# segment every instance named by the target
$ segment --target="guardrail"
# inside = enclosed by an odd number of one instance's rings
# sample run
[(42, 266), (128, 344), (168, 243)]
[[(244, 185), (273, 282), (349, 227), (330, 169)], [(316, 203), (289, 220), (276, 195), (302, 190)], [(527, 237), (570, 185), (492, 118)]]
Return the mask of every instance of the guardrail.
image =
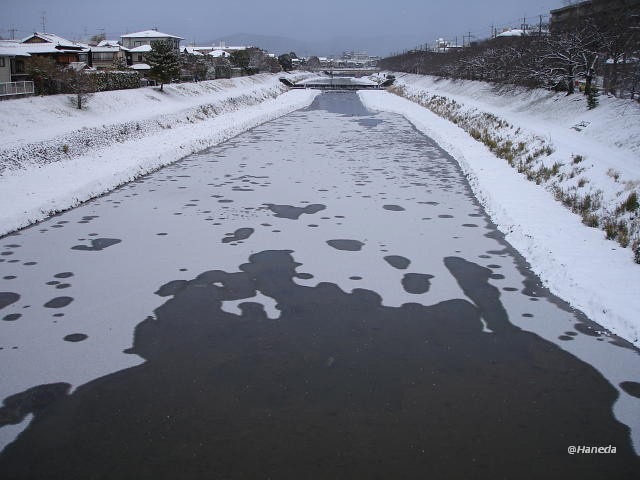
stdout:
[(34, 93), (34, 81), (22, 81), (20, 82), (10, 82), (0, 83), (0, 97), (12, 96), (17, 95), (28, 95)]

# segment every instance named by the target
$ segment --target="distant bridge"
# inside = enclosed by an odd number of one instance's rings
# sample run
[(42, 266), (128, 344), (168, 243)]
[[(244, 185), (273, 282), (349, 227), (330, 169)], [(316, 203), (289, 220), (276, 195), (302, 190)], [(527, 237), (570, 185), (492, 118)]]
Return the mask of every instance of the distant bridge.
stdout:
[(360, 68), (338, 67), (333, 68), (329, 68), (319, 69), (327, 75), (332, 76), (350, 76), (355, 77), (368, 76), (380, 72), (380, 69), (376, 67)]
[(344, 76), (325, 76), (323, 77), (318, 77), (301, 81), (297, 83), (293, 83), (288, 79), (283, 77), (279, 79), (282, 83), (291, 88), (301, 89), (306, 88), (310, 89), (331, 90), (353, 90), (376, 89), (382, 89), (388, 87), (395, 81), (395, 77), (387, 77), (384, 81), (379, 83), (374, 81)]

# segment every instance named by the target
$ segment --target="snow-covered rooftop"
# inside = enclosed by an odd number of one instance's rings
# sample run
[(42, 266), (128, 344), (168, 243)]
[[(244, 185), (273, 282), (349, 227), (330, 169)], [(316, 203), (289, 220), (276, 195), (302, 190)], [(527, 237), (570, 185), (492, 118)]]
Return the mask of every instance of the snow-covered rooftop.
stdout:
[(150, 52), (152, 49), (151, 45), (146, 44), (148, 45), (142, 45), (129, 50), (131, 51), (129, 52), (136, 53), (141, 53)]
[(136, 32), (122, 35), (121, 38), (174, 38), (182, 40), (184, 38), (174, 35), (168, 34), (154, 30), (146, 30), (144, 31)]
[(521, 29), (512, 29), (501, 33), (496, 36), (499, 37), (506, 37), (521, 36), (525, 35), (525, 32)]
[(30, 56), (30, 54), (24, 50), (21, 44), (18, 44), (14, 42), (0, 41), (0, 56)]
[(220, 57), (224, 57), (228, 56), (228, 53), (223, 50), (214, 50), (210, 52), (209, 51), (208, 55), (216, 58)]
[(132, 65), (128, 68), (130, 68), (134, 70), (144, 71), (145, 70), (150, 70), (151, 68), (148, 64), (142, 63), (137, 63)]
[[(105, 47), (121, 49), (127, 51), (130, 49), (124, 47), (117, 42), (119, 41), (113, 40), (104, 40), (100, 42), (99, 42), (97, 46), (97, 47), (102, 48)], [(94, 46), (91, 50), (96, 51)]]
[[(29, 40), (35, 37), (39, 38), (50, 44), (58, 45), (62, 47), (71, 48), (84, 48), (84, 46), (79, 43), (71, 41), (57, 35), (49, 33), (34, 32), (33, 34), (23, 39), (21, 42), (25, 43)], [(30, 43), (29, 45), (38, 45), (36, 44)]]

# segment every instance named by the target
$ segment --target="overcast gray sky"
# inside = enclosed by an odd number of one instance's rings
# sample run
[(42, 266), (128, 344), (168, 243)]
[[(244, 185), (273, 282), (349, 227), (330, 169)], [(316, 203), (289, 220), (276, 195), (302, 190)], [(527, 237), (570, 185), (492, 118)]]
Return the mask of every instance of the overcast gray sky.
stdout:
[(418, 0), (318, 0), (314, 1), (270, 0), (262, 1), (162, 0), (149, 1), (127, 0), (0, 0), (2, 5), (0, 19), (0, 36), (11, 39), (11, 27), (16, 29), (15, 38), (22, 38), (34, 32), (42, 30), (42, 17), (44, 12), (47, 31), (71, 39), (80, 40), (104, 30), (110, 39), (116, 39), (122, 34), (156, 27), (161, 31), (183, 37), (189, 43), (195, 40), (198, 44), (206, 44), (212, 40), (236, 33), (247, 33), (282, 36), (312, 42), (338, 37), (396, 37), (421, 43), (430, 42), (439, 37), (452, 38), (470, 32), (481, 39), (488, 36), (492, 25), (499, 27), (518, 26), (526, 15), (528, 22), (537, 23), (539, 15), (563, 6), (563, 0), (450, 0), (440, 1)]

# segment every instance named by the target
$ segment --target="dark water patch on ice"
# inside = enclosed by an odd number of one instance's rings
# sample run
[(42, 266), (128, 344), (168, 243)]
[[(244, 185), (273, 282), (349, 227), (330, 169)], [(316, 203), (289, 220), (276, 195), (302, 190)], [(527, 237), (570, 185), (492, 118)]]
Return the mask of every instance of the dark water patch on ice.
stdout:
[(88, 251), (101, 251), (111, 246), (121, 243), (122, 240), (118, 239), (106, 238), (98, 238), (94, 239), (91, 239), (91, 246), (82, 245), (78, 245), (71, 247), (73, 250)]
[(236, 230), (231, 234), (227, 234), (227, 236), (221, 240), (223, 243), (227, 243), (239, 241), (247, 239), (256, 231), (252, 228), (241, 228)]
[(23, 316), (20, 314), (9, 314), (3, 317), (4, 322), (5, 321), (13, 321), (17, 320)]
[(632, 381), (627, 381), (620, 383), (620, 387), (628, 394), (636, 398), (640, 399), (640, 383)]
[(430, 288), (430, 279), (434, 278), (432, 275), (419, 273), (408, 273), (403, 276), (401, 282), (404, 289), (407, 293), (416, 294), (423, 294), (428, 292)]
[(479, 226), (476, 224), (470, 223), (466, 223), (461, 225), (464, 227), (468, 227), (472, 228), (477, 227)]
[(383, 205), (383, 209), (391, 211), (405, 211), (405, 207), (404, 209), (402, 206), (390, 204), (388, 205)]
[(396, 255), (391, 255), (383, 257), (386, 262), (393, 267), (397, 269), (403, 270), (408, 268), (411, 262), (408, 258), (402, 256)]
[[(54, 479), (93, 478), (97, 473), (118, 471), (114, 478), (202, 478), (202, 472), (214, 472), (217, 478), (298, 478), (301, 470), (306, 478), (399, 478), (422, 478), (426, 470), (436, 478), (469, 478), (469, 472), (482, 472), (482, 478), (510, 478), (526, 464), (526, 478), (548, 478), (550, 469), (561, 471), (564, 478), (633, 478), (640, 464), (630, 445), (627, 427), (617, 421), (610, 410), (619, 393), (596, 370), (539, 336), (517, 329), (496, 328), (491, 336), (482, 331), (481, 316), (500, 326), (498, 293), (487, 288), (484, 268), (450, 257), (446, 265), (476, 305), (458, 298), (427, 306), (414, 303), (396, 307), (384, 307), (377, 292), (358, 288), (347, 294), (334, 283), (324, 282), (313, 288), (294, 283), (297, 265), (290, 251), (265, 251), (253, 255), (234, 272), (211, 270), (171, 288), (165, 303), (136, 327), (133, 346), (128, 352), (141, 356), (146, 362), (79, 386), (71, 395), (67, 384), (41, 402), (31, 402), (26, 392), (8, 398), (0, 416), (18, 424), (30, 412), (35, 419), (0, 458), (0, 469), (7, 478), (25, 477)], [(600, 439), (604, 431), (617, 450), (616, 455), (583, 455), (578, 461), (565, 453), (568, 439)], [(281, 315), (277, 321), (266, 320), (263, 309), (250, 299), (258, 292), (275, 300)], [(222, 311), (223, 301), (246, 300), (240, 316)], [(51, 445), (62, 445), (65, 455), (51, 454)], [(473, 278), (482, 281), (477, 289), (467, 283)], [(3, 415), (10, 405), (13, 415)], [(462, 447), (473, 454), (459, 454)]]
[(66, 283), (63, 283), (59, 284), (54, 288), (59, 289), (65, 289), (71, 287), (71, 284)]
[(373, 118), (358, 118), (356, 121), (358, 124), (364, 127), (371, 128), (375, 127), (382, 123), (384, 123), (384, 121), (379, 119)]
[(571, 336), (565, 335), (561, 335), (557, 337), (559, 338), (558, 339), (562, 341), (571, 341), (575, 339)]
[(275, 217), (297, 220), (303, 214), (314, 214), (327, 208), (326, 206), (321, 204), (310, 204), (303, 207), (297, 207), (289, 205), (264, 204), (273, 212)]
[(326, 243), (332, 247), (339, 250), (348, 251), (360, 251), (365, 244), (362, 242), (356, 240), (344, 239), (334, 239), (332, 240), (328, 240)]
[(0, 292), (0, 309), (4, 308), (16, 302), (20, 299), (20, 295), (16, 293), (12, 292)]
[(73, 297), (63, 296), (61, 297), (57, 297), (50, 300), (46, 303), (45, 302), (44, 307), (49, 308), (61, 308), (65, 307), (70, 304), (73, 300)]
[(54, 278), (64, 279), (72, 277), (74, 274), (71, 272), (62, 272), (54, 275)]
[(67, 335), (63, 338), (64, 341), (71, 342), (79, 342), (84, 340), (88, 338), (89, 337), (85, 334), (79, 333), (75, 333)]
[(596, 329), (596, 325), (591, 325), (584, 323), (576, 323), (574, 326), (575, 330), (585, 335), (596, 337), (601, 337), (602, 333)]
[(442, 214), (437, 216), (439, 217), (437, 218), (454, 218), (454, 216), (446, 214)]
[(9, 276), (4, 276), (3, 279), (8, 280), (12, 280), (17, 278), (16, 276), (12, 275), (7, 275)]

